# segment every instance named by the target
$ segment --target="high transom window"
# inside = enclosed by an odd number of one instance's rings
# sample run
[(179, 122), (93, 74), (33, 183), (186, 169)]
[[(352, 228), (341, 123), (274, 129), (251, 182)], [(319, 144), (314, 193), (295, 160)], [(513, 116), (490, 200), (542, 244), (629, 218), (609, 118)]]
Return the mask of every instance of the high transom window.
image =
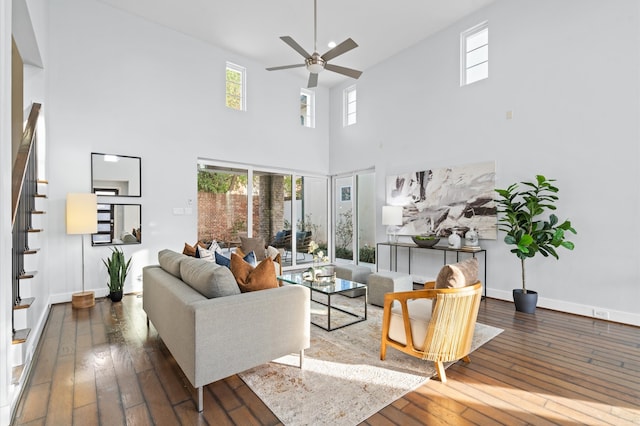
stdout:
[(245, 94), (246, 90), (245, 86), (246, 74), (246, 69), (238, 65), (228, 62), (226, 64), (226, 106), (232, 109), (242, 111), (246, 110)]
[(488, 78), (488, 24), (486, 21), (461, 33), (461, 86), (467, 85)]
[(306, 89), (301, 89), (300, 98), (300, 115), (301, 125), (306, 127), (313, 128), (315, 127), (315, 96), (314, 92)]
[(354, 85), (345, 89), (343, 93), (344, 111), (343, 125), (348, 126), (356, 123), (356, 100), (356, 86)]

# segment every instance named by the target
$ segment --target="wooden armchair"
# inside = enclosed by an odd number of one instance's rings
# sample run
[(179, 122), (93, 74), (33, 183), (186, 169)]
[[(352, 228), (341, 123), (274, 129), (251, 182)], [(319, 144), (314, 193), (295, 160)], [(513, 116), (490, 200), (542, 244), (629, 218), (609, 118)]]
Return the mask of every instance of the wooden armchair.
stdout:
[(434, 362), (437, 374), (442, 382), (447, 383), (443, 363), (462, 359), (466, 362), (470, 362), (469, 356), (482, 290), (482, 283), (478, 281), (474, 284), (459, 288), (434, 289), (435, 282), (426, 282), (424, 290), (390, 293), (385, 294), (380, 355), (381, 360), (385, 360), (387, 345), (415, 357)]

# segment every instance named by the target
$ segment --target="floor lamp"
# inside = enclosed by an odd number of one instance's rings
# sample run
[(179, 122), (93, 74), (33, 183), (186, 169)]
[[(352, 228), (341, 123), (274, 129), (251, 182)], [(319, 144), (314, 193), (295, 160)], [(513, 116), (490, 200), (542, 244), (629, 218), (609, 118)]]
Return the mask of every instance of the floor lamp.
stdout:
[(94, 291), (85, 291), (84, 244), (84, 234), (92, 234), (97, 232), (97, 198), (96, 194), (90, 193), (68, 193), (66, 201), (66, 224), (67, 234), (80, 234), (82, 243), (82, 292), (72, 293), (72, 307), (77, 309), (93, 307), (95, 303)]

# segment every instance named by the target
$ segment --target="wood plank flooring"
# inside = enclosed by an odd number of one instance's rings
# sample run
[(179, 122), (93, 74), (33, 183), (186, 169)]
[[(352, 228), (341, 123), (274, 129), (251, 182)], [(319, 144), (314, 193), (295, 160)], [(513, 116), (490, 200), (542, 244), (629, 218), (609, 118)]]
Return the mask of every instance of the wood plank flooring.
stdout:
[[(434, 379), (378, 412), (362, 424), (372, 426), (411, 425), (640, 425), (640, 328), (540, 309), (534, 315), (515, 313), (511, 303), (486, 298), (480, 306), (479, 321), (505, 330), (502, 334), (471, 354), (471, 364), (457, 363), (447, 370), (448, 382), (445, 386)], [(14, 425), (277, 425), (281, 423), (251, 390), (236, 376), (210, 384), (204, 391), (205, 412), (199, 414), (196, 410), (197, 396), (153, 328), (147, 329), (141, 298), (135, 295), (126, 295), (121, 303), (112, 304), (108, 299), (97, 299), (95, 308), (85, 310), (73, 310), (70, 303), (53, 306), (35, 357), (35, 362), (25, 391), (16, 410)]]

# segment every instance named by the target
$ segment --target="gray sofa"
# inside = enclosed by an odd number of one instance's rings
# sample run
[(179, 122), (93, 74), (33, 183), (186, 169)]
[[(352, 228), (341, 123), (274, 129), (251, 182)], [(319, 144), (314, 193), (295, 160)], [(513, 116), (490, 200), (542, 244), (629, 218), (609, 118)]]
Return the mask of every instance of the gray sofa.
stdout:
[(231, 285), (235, 280), (228, 268), (168, 250), (163, 250), (158, 254), (159, 264), (143, 267), (143, 309), (159, 335), (194, 388), (198, 389), (198, 412), (203, 410), (203, 386), (213, 382), (292, 353), (299, 352), (301, 369), (305, 349), (310, 346), (310, 301), (309, 290), (303, 286), (289, 285), (276, 288), (244, 293), (236, 292)]

